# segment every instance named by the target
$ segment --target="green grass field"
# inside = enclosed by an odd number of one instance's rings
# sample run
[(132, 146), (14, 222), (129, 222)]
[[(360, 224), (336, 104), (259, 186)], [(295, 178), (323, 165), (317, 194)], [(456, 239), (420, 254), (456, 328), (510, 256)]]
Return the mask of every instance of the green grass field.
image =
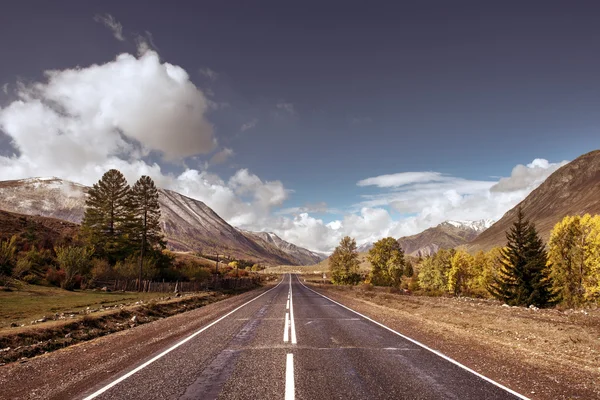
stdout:
[(8, 327), (13, 323), (29, 325), (32, 320), (40, 319), (44, 316), (51, 317), (56, 313), (84, 311), (87, 307), (98, 309), (102, 304), (104, 307), (135, 302), (139, 300), (147, 301), (168, 295), (164, 293), (107, 292), (95, 291), (68, 291), (57, 288), (23, 284), (18, 290), (9, 291), (0, 291), (0, 329)]

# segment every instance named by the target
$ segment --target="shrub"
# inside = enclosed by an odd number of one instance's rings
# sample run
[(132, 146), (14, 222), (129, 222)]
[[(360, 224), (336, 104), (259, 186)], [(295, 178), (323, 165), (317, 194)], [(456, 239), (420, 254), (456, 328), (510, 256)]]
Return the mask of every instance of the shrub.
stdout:
[(61, 286), (65, 279), (65, 272), (62, 270), (58, 270), (54, 268), (49, 268), (46, 273), (45, 278), (47, 282), (55, 286)]
[[(138, 258), (134, 256), (131, 256), (123, 261), (118, 261), (114, 268), (115, 273), (121, 278), (128, 279), (137, 279), (139, 276), (139, 262)], [(148, 258), (144, 260), (142, 270), (142, 279), (154, 279), (158, 275), (159, 271), (153, 259)]]
[(12, 272), (13, 277), (20, 279), (27, 275), (30, 275), (33, 265), (27, 258), (22, 258), (18, 259), (14, 268)]
[(116, 273), (110, 265), (108, 261), (104, 259), (92, 259), (91, 262), (91, 278), (92, 282), (101, 280), (105, 280), (114, 279)]
[(0, 274), (12, 275), (11, 274), (16, 262), (16, 255), (17, 247), (16, 243), (17, 237), (13, 235), (10, 240), (0, 242)]
[(21, 279), (25, 282), (29, 284), (37, 284), (40, 282), (40, 278), (37, 275), (33, 274), (27, 274)]
[[(88, 249), (83, 247), (55, 247), (58, 262), (65, 275), (64, 279), (61, 284), (61, 288), (69, 290), (74, 288), (76, 284), (75, 276), (85, 274), (88, 272), (90, 265), (90, 260), (92, 252)], [(78, 281), (82, 281), (80, 277)]]

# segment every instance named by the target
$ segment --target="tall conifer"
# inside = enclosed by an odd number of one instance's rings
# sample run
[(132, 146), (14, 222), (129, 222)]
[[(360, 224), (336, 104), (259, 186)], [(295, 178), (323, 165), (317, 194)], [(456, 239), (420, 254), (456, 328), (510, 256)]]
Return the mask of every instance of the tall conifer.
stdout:
[(549, 277), (549, 268), (547, 264), (548, 259), (544, 244), (532, 223), (526, 219), (520, 207), (517, 218), (510, 230), (506, 235), (508, 243), (502, 251), (501, 260), (502, 266), (488, 288), (489, 292), (495, 297), (510, 305), (527, 306), (531, 305), (542, 307), (555, 304), (555, 297)]
[(163, 249), (165, 245), (159, 221), (160, 217), (160, 213), (159, 196), (158, 191), (152, 179), (147, 176), (142, 176), (134, 185), (131, 192), (131, 200), (130, 204), (131, 218), (131, 240), (135, 249), (139, 250), (140, 258), (140, 262), (139, 279), (142, 280), (142, 267), (144, 264), (144, 257), (152, 250), (158, 248)]
[(93, 246), (97, 255), (106, 257), (113, 263), (126, 256), (127, 248), (127, 219), (128, 221), (130, 187), (122, 173), (115, 169), (111, 169), (103, 175), (101, 179), (89, 190), (86, 202), (86, 207), (82, 225), (83, 232)]

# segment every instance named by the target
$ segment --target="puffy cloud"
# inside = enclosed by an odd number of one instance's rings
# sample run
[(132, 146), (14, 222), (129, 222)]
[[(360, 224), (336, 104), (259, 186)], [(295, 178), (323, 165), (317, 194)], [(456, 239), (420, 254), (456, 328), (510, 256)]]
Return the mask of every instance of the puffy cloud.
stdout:
[(525, 189), (533, 185), (537, 186), (542, 182), (553, 172), (568, 162), (564, 161), (560, 163), (550, 163), (544, 159), (536, 159), (529, 164), (525, 165), (520, 164), (514, 167), (510, 177), (501, 178), (498, 183), (493, 186), (490, 190), (493, 192), (510, 192)]
[(125, 41), (123, 34), (123, 29), (122, 24), (115, 19), (112, 15), (107, 13), (103, 15), (98, 14), (94, 16), (94, 20), (103, 24), (111, 31), (116, 39), (120, 41)]
[(220, 164), (224, 163), (227, 160), (235, 154), (233, 150), (229, 148), (225, 148), (220, 151), (214, 154), (211, 158), (209, 162), (211, 165)]
[(128, 153), (137, 146), (143, 148), (143, 152), (154, 151), (162, 153), (166, 159), (172, 160), (212, 151), (215, 146), (212, 125), (206, 120), (207, 102), (202, 92), (190, 81), (187, 73), (180, 67), (161, 62), (155, 52), (149, 51), (139, 58), (126, 54), (119, 55), (114, 61), (101, 65), (95, 65), (85, 68), (46, 72), (47, 82), (20, 87), (19, 99), (0, 111), (0, 126), (12, 139), (14, 144), (23, 155), (18, 161), (24, 168), (28, 163), (33, 171), (38, 171), (41, 163), (57, 166), (56, 160), (65, 160), (77, 168), (88, 162), (99, 162), (109, 157)]

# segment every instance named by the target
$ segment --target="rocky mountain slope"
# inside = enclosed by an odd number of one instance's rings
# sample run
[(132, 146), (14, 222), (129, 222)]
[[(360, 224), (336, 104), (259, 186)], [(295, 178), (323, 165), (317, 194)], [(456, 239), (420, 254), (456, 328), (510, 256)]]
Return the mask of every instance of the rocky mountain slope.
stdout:
[[(428, 256), (434, 254), (439, 250), (443, 248), (452, 248), (466, 244), (487, 229), (494, 222), (491, 220), (467, 221), (456, 221), (450, 220), (442, 223), (435, 227), (430, 228), (420, 233), (410, 236), (403, 237), (397, 240), (406, 254), (418, 257), (421, 256)], [(373, 243), (366, 243), (357, 248), (359, 253), (367, 252), (373, 247)]]
[(458, 246), (464, 245), (478, 236), (493, 223), (489, 220), (482, 220), (480, 221), (446, 221), (434, 227), (428, 229), (418, 234), (397, 239), (406, 254), (416, 256), (428, 256), (434, 254), (439, 250), (445, 248), (454, 248)]
[(509, 229), (516, 217), (518, 206), (522, 207), (526, 217), (533, 221), (542, 237), (547, 241), (554, 225), (565, 216), (588, 213), (593, 214), (600, 214), (600, 149), (581, 156), (560, 168), (551, 175), (536, 189), (518, 205), (509, 211), (498, 221), (469, 244), (469, 249), (475, 251), (480, 249), (487, 250), (493, 247), (502, 246), (506, 243), (505, 232)]
[(274, 247), (280, 250), (296, 261), (293, 265), (312, 265), (321, 261), (326, 257), (295, 245), (286, 241), (285, 241), (275, 234), (271, 232), (260, 232), (240, 231), (245, 235), (263, 246), (267, 249)]
[[(166, 236), (169, 248), (173, 250), (199, 252), (205, 254), (217, 254), (276, 265), (281, 264), (297, 265), (305, 263), (305, 259), (310, 252), (286, 242), (277, 245), (241, 232), (218, 216), (212, 209), (202, 202), (169, 190), (159, 189), (159, 200), (161, 207), (161, 224)], [(88, 187), (57, 178), (33, 178), (0, 182), (0, 210), (56, 218), (75, 223), (80, 223), (83, 217), (86, 195)]]

